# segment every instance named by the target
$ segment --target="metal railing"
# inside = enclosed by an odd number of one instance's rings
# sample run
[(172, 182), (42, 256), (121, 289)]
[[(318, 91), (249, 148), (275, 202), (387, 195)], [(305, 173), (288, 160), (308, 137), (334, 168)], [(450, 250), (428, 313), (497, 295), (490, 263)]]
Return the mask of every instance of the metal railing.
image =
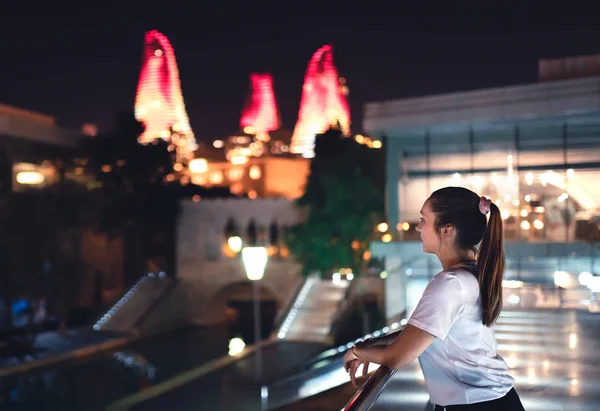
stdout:
[[(127, 318), (132, 325), (137, 324), (140, 319), (145, 320), (149, 314), (148, 312), (153, 310), (157, 300), (161, 300), (164, 295), (166, 288), (175, 281), (162, 273), (158, 275), (151, 273), (140, 278), (116, 303), (96, 323), (92, 328), (97, 331), (102, 330), (110, 324), (114, 324), (115, 321), (123, 321), (123, 316), (133, 318)], [(158, 292), (157, 294), (140, 306), (135, 300), (145, 293), (148, 293), (148, 286), (155, 287)], [(139, 312), (131, 311), (134, 308), (140, 307)], [(131, 306), (132, 302), (133, 299), (134, 306)]]
[(299, 294), (309, 279), (311, 277), (305, 277), (297, 280), (294, 285), (293, 291), (289, 293), (286, 299), (283, 304), (281, 309), (276, 315), (274, 323), (274, 328), (275, 332), (278, 332), (287, 317), (297, 298)]
[[(370, 375), (366, 382), (362, 386), (350, 399), (342, 411), (368, 411), (383, 391), (396, 372), (396, 371), (380, 365), (374, 373)], [(402, 331), (400, 330), (373, 339), (374, 345), (388, 345), (395, 340)]]
[(277, 322), (277, 325), (274, 329), (276, 338), (283, 339), (289, 330), (297, 314), (298, 310), (304, 302), (315, 282), (319, 281), (318, 276), (314, 275), (310, 275), (302, 281), (301, 285), (294, 294), (292, 298), (285, 308)]
[[(348, 383), (348, 376), (343, 370), (342, 360), (345, 353), (357, 343), (367, 338), (373, 338), (374, 344), (388, 344), (396, 338), (403, 329), (405, 322), (395, 323), (373, 332), (346, 344), (325, 351), (308, 361), (288, 377), (261, 387), (261, 411), (278, 409), (294, 402), (299, 401), (319, 393)], [(383, 369), (372, 374), (369, 379), (373, 378), (374, 383), (367, 384), (356, 394), (363, 393), (358, 396), (354, 395), (353, 399), (356, 404), (370, 404), (371, 399), (374, 401), (385, 387), (389, 378), (382, 375)], [(384, 376), (385, 384), (381, 385), (383, 380), (378, 380)], [(353, 410), (369, 408), (350, 408)]]
[(378, 398), (394, 375), (396, 371), (383, 366), (380, 366), (367, 380), (348, 402), (341, 411), (368, 411)]

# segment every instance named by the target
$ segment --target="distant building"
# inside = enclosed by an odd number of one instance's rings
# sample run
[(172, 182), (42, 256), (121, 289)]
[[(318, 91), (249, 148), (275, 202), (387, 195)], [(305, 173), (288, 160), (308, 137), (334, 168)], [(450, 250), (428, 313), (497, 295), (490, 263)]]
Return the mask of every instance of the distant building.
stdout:
[[(540, 64), (541, 79), (557, 79), (531, 84), (366, 104), (364, 126), (373, 135), (387, 137), (387, 210), (390, 226), (397, 228), (404, 237), (413, 238), (410, 234), (418, 222), (420, 206), (429, 193), (440, 187), (451, 185), (464, 186), (489, 197), (502, 209), (507, 239), (535, 241), (571, 241), (577, 238), (577, 222), (597, 219), (600, 215), (600, 187), (596, 182), (600, 177), (600, 76), (558, 80), (561, 76), (572, 77), (578, 70), (578, 57), (573, 64), (567, 59), (559, 64)], [(582, 64), (581, 73), (592, 73), (592, 68)]]
[(215, 140), (210, 147), (201, 144), (199, 148), (195, 153), (195, 159), (190, 162), (188, 172), (192, 183), (205, 187), (228, 187), (233, 195), (240, 196), (246, 196), (252, 199), (259, 198), (280, 198), (294, 199), (298, 198), (303, 194), (310, 167), (310, 160), (289, 153), (291, 138), (291, 133), (283, 128), (260, 135), (247, 133), (241, 130), (224, 140)]
[(430, 278), (442, 268), (435, 257), (423, 253), (417, 226), (420, 208), (432, 191), (447, 186), (461, 186), (490, 197), (502, 212), (507, 266), (505, 279), (514, 281), (516, 289), (507, 291), (515, 302), (519, 296), (536, 299), (523, 288), (523, 282), (545, 283), (550, 287), (567, 282), (574, 287), (580, 287), (578, 276), (599, 273), (600, 230), (600, 56), (589, 56), (565, 59), (540, 61), (540, 83), (368, 103), (365, 107), (364, 129), (375, 138), (386, 138), (386, 213), (390, 231), (371, 246), (372, 256), (385, 259), (386, 277), (386, 315), (390, 319), (407, 314), (407, 300), (416, 292), (408, 287), (408, 276)]
[(53, 184), (57, 179), (56, 169), (45, 160), (56, 157), (61, 153), (67, 152), (77, 147), (83, 136), (79, 131), (62, 128), (56, 124), (56, 119), (52, 116), (2, 104), (0, 104), (0, 162), (2, 170), (0, 176), (1, 192), (5, 194), (9, 191), (22, 191), (28, 188), (41, 188)]

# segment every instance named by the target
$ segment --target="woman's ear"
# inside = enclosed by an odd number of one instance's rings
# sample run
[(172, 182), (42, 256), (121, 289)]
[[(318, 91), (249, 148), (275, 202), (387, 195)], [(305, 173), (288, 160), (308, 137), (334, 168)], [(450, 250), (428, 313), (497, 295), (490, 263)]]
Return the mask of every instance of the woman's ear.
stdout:
[(451, 225), (446, 225), (441, 229), (441, 233), (443, 237), (447, 239), (448, 238), (452, 237), (452, 236), (454, 232), (454, 227)]

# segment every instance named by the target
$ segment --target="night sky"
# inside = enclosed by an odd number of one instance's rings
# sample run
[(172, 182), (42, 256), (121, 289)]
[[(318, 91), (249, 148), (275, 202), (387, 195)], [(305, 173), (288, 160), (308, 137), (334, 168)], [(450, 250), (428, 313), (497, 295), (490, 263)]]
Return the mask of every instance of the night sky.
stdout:
[(240, 112), (249, 90), (249, 74), (257, 70), (273, 73), (276, 96), (285, 128), (293, 129), (296, 120), (305, 69), (312, 54), (325, 43), (333, 43), (335, 64), (349, 86), (354, 133), (361, 131), (361, 113), (364, 102), (533, 82), (537, 81), (537, 59), (541, 58), (600, 53), (600, 17), (542, 17), (539, 10), (519, 11), (518, 17), (499, 10), (488, 10), (486, 14), (457, 17), (442, 17), (396, 13), (361, 9), (348, 7), (320, 11), (321, 18), (309, 17), (316, 12), (283, 12), (279, 9), (187, 10), (180, 16), (142, 17), (140, 13), (125, 17), (110, 17), (82, 12), (80, 17), (20, 17), (3, 15), (0, 19), (0, 32), (3, 38), (0, 68), (0, 102), (54, 115), (61, 125), (79, 128), (83, 122), (96, 122), (102, 130), (109, 130), (116, 110), (133, 108), (145, 30), (156, 29), (168, 36), (174, 48), (179, 68), (184, 98), (192, 126), (198, 139), (211, 140), (224, 137), (237, 129)]

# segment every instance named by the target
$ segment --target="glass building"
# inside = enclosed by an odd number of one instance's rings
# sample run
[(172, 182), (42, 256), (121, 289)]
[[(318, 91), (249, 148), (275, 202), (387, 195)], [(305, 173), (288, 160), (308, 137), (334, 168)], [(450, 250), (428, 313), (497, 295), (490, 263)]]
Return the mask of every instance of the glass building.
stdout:
[[(373, 255), (386, 258), (387, 280), (386, 288), (405, 287), (409, 276), (430, 276), (437, 271), (439, 263), (423, 253), (415, 227), (419, 223), (419, 209), (432, 191), (445, 186), (462, 186), (489, 197), (500, 208), (504, 222), (507, 259), (507, 279), (554, 286), (558, 282), (574, 292), (582, 286), (578, 281), (580, 274), (600, 273), (600, 264), (595, 257), (600, 254), (597, 242), (600, 238), (600, 71), (597, 76), (561, 80), (555, 71), (551, 80), (532, 84), (372, 103), (365, 107), (364, 127), (372, 137), (385, 139), (386, 159), (386, 212), (393, 241), (372, 244)], [(393, 307), (388, 306), (388, 317), (406, 308), (404, 302)], [(572, 296), (580, 302), (590, 298), (585, 294)]]

